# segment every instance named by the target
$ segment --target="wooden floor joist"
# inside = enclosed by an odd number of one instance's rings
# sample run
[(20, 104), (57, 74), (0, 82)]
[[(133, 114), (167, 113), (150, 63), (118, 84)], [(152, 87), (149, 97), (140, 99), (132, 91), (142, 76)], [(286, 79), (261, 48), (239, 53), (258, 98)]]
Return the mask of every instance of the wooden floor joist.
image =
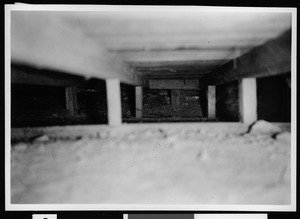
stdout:
[(63, 72), (47, 70), (43, 69), (39, 69), (25, 65), (20, 65), (12, 64), (11, 69), (11, 83), (23, 84), (34, 85), (58, 86), (67, 87), (84, 87), (85, 82), (85, 78), (81, 76), (68, 74)]
[(136, 109), (135, 114), (136, 118), (142, 118), (143, 102), (143, 87), (139, 86), (136, 86), (135, 89), (135, 99), (136, 107), (135, 107)]
[(208, 109), (208, 118), (211, 119), (215, 119), (216, 117), (216, 86), (211, 86), (213, 85), (209, 86), (208, 85), (207, 93)]
[(171, 92), (171, 100), (172, 108), (174, 109), (178, 109), (180, 105), (180, 90), (176, 89), (172, 89)]
[(66, 105), (67, 111), (68, 109), (71, 115), (75, 115), (78, 111), (78, 107), (77, 94), (77, 88), (75, 87), (67, 87), (65, 88), (66, 98)]
[(278, 37), (269, 41), (263, 45), (255, 48), (251, 50), (247, 53), (241, 56), (235, 60), (230, 61), (206, 76), (202, 78), (201, 86), (213, 84), (222, 84), (226, 83), (243, 78), (250, 77), (263, 77), (282, 74), (286, 73), (291, 71), (291, 30), (288, 30)]
[(149, 79), (149, 88), (152, 89), (168, 89), (187, 90), (199, 90), (199, 80), (193, 79), (186, 79), (188, 78), (182, 79), (158, 79), (158, 78), (161, 78), (158, 76), (157, 79)]

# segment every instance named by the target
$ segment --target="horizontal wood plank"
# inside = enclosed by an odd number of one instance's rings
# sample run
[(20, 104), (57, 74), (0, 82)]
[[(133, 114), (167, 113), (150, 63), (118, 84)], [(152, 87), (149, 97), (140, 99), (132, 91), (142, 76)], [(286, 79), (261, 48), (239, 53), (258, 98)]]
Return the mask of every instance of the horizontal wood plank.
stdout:
[(199, 80), (178, 80), (173, 79), (169, 80), (149, 80), (149, 88), (152, 89), (170, 89), (187, 90), (198, 90), (199, 88)]
[(69, 87), (83, 87), (85, 82), (85, 78), (80, 76), (74, 76), (63, 73), (47, 71), (45, 70), (40, 70), (33, 68), (15, 65), (12, 65), (11, 70), (11, 83), (25, 84), (36, 85), (60, 86)]

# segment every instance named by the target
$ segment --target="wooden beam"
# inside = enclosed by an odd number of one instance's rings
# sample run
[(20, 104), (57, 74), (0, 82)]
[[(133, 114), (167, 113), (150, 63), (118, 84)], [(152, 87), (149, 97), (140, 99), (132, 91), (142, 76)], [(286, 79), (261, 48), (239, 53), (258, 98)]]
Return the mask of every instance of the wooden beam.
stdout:
[(208, 86), (207, 91), (208, 108), (208, 118), (211, 119), (215, 119), (216, 117), (216, 87), (214, 86)]
[(186, 62), (181, 62), (183, 61), (177, 62), (175, 61), (174, 63), (170, 62), (154, 62), (152, 66), (151, 64), (146, 62), (145, 64), (137, 63), (133, 63), (129, 64), (132, 71), (142, 75), (145, 77), (153, 79), (180, 78), (192, 78), (196, 79), (202, 77), (216, 69), (230, 60), (210, 60), (204, 61), (198, 60), (200, 61)]
[(67, 87), (84, 87), (85, 80), (84, 77), (78, 76), (73, 75), (60, 72), (51, 71), (47, 70), (40, 70), (26, 66), (11, 65), (11, 83), (25, 84), (34, 85), (60, 86)]
[(240, 121), (246, 124), (250, 124), (256, 121), (257, 119), (257, 95), (256, 78), (244, 78), (239, 81), (239, 105)]
[(136, 107), (135, 114), (136, 118), (142, 118), (143, 102), (143, 87), (141, 86), (136, 86), (135, 89), (135, 99)]
[(77, 114), (78, 110), (77, 92), (77, 88), (75, 87), (67, 87), (65, 88), (66, 100), (66, 107), (68, 111), (69, 111), (71, 115), (73, 115)]
[(263, 45), (255, 48), (247, 53), (241, 56), (234, 61), (231, 61), (225, 64), (211, 73), (206, 75), (203, 79), (203, 85), (217, 84), (221, 84), (247, 77), (263, 77), (282, 74), (291, 71), (291, 30), (288, 30), (281, 35), (275, 39), (269, 41)]
[(142, 71), (146, 69), (168, 69), (172, 68), (179, 69), (193, 69), (198, 68), (203, 66), (218, 65), (226, 63), (231, 60), (227, 59), (224, 59), (220, 60), (199, 60), (179, 61), (169, 61), (149, 62), (126, 62), (129, 66), (138, 71)]
[[(158, 74), (153, 74), (149, 75), (145, 75), (143, 79), (144, 80), (176, 80), (178, 79), (183, 80), (198, 80), (204, 77), (204, 75), (202, 74), (183, 74), (185, 75), (177, 74), (170, 75)], [(200, 84), (199, 85), (200, 87)]]
[(136, 52), (138, 51), (125, 52), (117, 53), (115, 54), (119, 56), (126, 62), (157, 62), (164, 61), (162, 62), (173, 61), (171, 62), (198, 60), (221, 60), (225, 58), (223, 57), (227, 57), (232, 58), (230, 52), (227, 47), (220, 50), (209, 49), (205, 48), (207, 49), (197, 50), (180, 50), (158, 51), (142, 51)]
[(119, 79), (106, 79), (107, 102), (108, 120), (108, 125), (112, 126), (116, 126), (121, 125), (122, 121), (121, 101), (121, 96), (120, 83)]
[(162, 62), (161, 65), (157, 65), (159, 64), (154, 62), (153, 66), (144, 64), (144, 66), (136, 64), (135, 66), (133, 62), (131, 69), (132, 69), (137, 72), (144, 73), (142, 74), (162, 73), (166, 74), (171, 73), (183, 74), (188, 73), (199, 74), (207, 72), (210, 72), (220, 66), (226, 63), (231, 60), (213, 60), (203, 61), (199, 60), (198, 63), (193, 63), (193, 64), (189, 62), (185, 63), (186, 62), (178, 62), (174, 61), (174, 63), (166, 63)]
[[(203, 45), (195, 45), (191, 46), (181, 45), (176, 45), (172, 47), (161, 47), (163, 46), (149, 48), (144, 46), (143, 47), (135, 48), (109, 48), (108, 51), (111, 52), (120, 53), (118, 54), (124, 53), (128, 53), (147, 52), (167, 52), (172, 51), (170, 52), (187, 51), (196, 51), (203, 52), (204, 50), (209, 51), (216, 51), (233, 50), (233, 48), (234, 44), (230, 45), (229, 46), (227, 41), (226, 44), (220, 45), (215, 45), (213, 44), (208, 47), (207, 44)], [(241, 49), (246, 50), (252, 45), (248, 43), (246, 46), (241, 46)], [(190, 60), (188, 61), (192, 61), (194, 60)]]
[(149, 80), (149, 88), (152, 89), (169, 89), (188, 90), (198, 90), (199, 88), (199, 80), (191, 79), (193, 80), (182, 80), (184, 79), (175, 80), (169, 79), (171, 80), (151, 80), (153, 79)]

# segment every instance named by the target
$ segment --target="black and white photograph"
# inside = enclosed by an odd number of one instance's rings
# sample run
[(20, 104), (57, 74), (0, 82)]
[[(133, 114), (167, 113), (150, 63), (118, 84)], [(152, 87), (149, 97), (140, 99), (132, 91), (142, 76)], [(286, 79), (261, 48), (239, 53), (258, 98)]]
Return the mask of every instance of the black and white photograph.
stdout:
[[(5, 7), (5, 138), (6, 209), (55, 209), (72, 210), (76, 209), (119, 210), (251, 210), (296, 211), (296, 12), (296, 8), (177, 6), (44, 5), (13, 4)], [(125, 219), (151, 219), (146, 217), (129, 216)], [(194, 219), (209, 219), (200, 215)]]

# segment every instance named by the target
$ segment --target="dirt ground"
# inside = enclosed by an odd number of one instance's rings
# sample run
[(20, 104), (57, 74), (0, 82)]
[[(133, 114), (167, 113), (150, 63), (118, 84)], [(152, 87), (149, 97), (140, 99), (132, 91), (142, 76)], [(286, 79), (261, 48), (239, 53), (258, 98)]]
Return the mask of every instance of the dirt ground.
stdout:
[(290, 184), (290, 154), (291, 146), (289, 125), (276, 125), (262, 122), (251, 128), (240, 123), (177, 123), (125, 124), (119, 127), (109, 127), (105, 125), (70, 126), (40, 128), (20, 128), (12, 129), (11, 165), (11, 202), (15, 204), (23, 203), (30, 204), (132, 204), (264, 204), (277, 205), (290, 204), (291, 191)]

